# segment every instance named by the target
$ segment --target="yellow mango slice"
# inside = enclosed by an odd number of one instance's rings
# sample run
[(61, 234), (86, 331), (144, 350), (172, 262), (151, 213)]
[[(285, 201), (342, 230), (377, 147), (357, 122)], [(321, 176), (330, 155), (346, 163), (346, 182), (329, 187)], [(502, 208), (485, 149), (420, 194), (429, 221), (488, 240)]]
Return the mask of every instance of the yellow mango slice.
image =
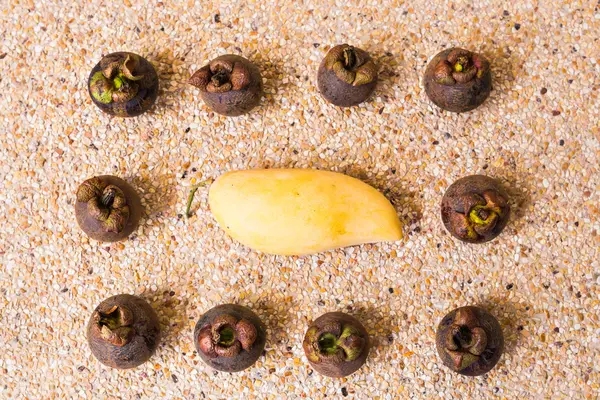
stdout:
[(347, 246), (384, 241), (396, 241), (402, 238), (401, 224), (394, 208), (380, 192), (362, 181), (340, 173), (307, 169), (265, 169), (236, 171), (224, 174), (211, 185), (209, 195), (210, 208), (219, 225), (234, 239), (251, 248), (266, 253), (284, 255), (306, 255)]

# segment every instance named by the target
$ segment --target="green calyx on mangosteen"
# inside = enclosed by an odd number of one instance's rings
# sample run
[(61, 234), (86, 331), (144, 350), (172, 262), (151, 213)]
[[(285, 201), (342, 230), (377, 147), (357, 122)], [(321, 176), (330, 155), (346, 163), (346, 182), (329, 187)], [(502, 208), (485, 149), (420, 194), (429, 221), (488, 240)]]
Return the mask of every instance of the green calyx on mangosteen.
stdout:
[(123, 180), (115, 176), (105, 175), (91, 178), (85, 181), (78, 187), (76, 195), (75, 212), (78, 225), (90, 238), (104, 242), (113, 242), (125, 239), (138, 227), (141, 216), (142, 208), (139, 196), (133, 187)]
[(369, 337), (363, 325), (355, 318), (347, 314), (339, 312), (332, 312), (324, 314), (315, 320), (309, 327), (304, 337), (303, 348), (310, 365), (320, 374), (331, 377), (342, 377), (352, 374), (365, 363), (369, 352)]
[(189, 80), (190, 84), (200, 89), (201, 97), (210, 109), (219, 114), (227, 116), (238, 116), (247, 113), (259, 104), (263, 91), (262, 77), (257, 67), (244, 57), (228, 54), (216, 58), (193, 74)]
[(495, 318), (485, 310), (475, 306), (467, 306), (455, 309), (445, 316), (439, 324), (436, 334), (436, 344), (439, 356), (444, 364), (453, 371), (466, 376), (476, 376), (484, 374), (492, 370), (501, 357), (504, 346), (504, 340), (501, 326)]
[(484, 243), (497, 237), (507, 225), (510, 214), (510, 207), (508, 203), (508, 195), (499, 182), (492, 178), (482, 175), (471, 175), (455, 181), (446, 191), (441, 201), (441, 215), (445, 228), (455, 237), (462, 241), (470, 243)]
[(246, 307), (233, 304), (225, 304), (213, 308), (204, 314), (197, 323), (194, 332), (194, 342), (198, 353), (205, 363), (217, 370), (227, 372), (237, 372), (248, 368), (254, 364), (262, 354), (266, 343), (266, 328), (260, 319), (253, 311)]
[(99, 63), (93, 68), (88, 80), (88, 90), (93, 101), (100, 109), (109, 114), (122, 117), (131, 117), (139, 115), (147, 111), (154, 103), (158, 95), (158, 77), (154, 68), (147, 60), (137, 54), (126, 52), (116, 52), (103, 57)]
[(160, 329), (158, 318), (151, 306), (142, 298), (127, 294), (120, 294), (109, 298), (100, 303), (93, 312), (87, 327), (87, 340), (93, 354), (101, 363), (110, 367), (121, 369), (134, 368), (148, 360), (156, 350), (159, 341)]
[(492, 89), (492, 81), (490, 63), (483, 55), (459, 48), (451, 48), (438, 53), (428, 64), (424, 77), (425, 90), (431, 101), (444, 110), (460, 113), (475, 109), (487, 99)]
[(337, 106), (344, 107), (348, 107), (357, 105), (368, 99), (374, 90), (377, 82), (377, 68), (369, 54), (365, 51), (347, 44), (334, 46), (326, 55), (319, 66), (317, 77), (318, 87), (321, 94), (327, 101)]

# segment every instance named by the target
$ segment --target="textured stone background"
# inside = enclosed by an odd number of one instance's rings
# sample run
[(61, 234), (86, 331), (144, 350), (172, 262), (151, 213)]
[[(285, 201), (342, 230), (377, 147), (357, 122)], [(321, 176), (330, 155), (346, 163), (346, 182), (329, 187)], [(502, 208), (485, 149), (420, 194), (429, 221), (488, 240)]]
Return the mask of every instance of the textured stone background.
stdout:
[[(349, 2), (169, 2), (64, 2), (4, 0), (0, 5), (0, 262), (0, 397), (7, 398), (361, 398), (597, 398), (600, 394), (600, 220), (600, 103), (600, 6), (594, 1), (467, 1), (432, 0)], [(235, 169), (269, 166), (318, 168), (345, 172), (378, 187), (392, 200), (405, 226), (406, 238), (400, 243), (359, 246), (302, 258), (259, 255), (230, 240), (215, 224), (206, 205), (206, 190), (199, 190), (192, 219), (181, 218), (190, 184)], [(165, 336), (154, 358), (130, 372), (106, 369), (92, 357), (85, 340), (85, 325), (93, 309), (103, 298), (122, 292), (141, 294), (158, 310)], [(268, 323), (267, 353), (254, 368), (235, 375), (212, 372), (193, 351), (192, 329), (202, 312), (221, 302), (236, 302), (252, 307)], [(445, 231), (439, 217), (440, 196), (453, 180), (475, 172), (501, 178), (513, 195), (514, 216), (504, 234), (490, 244), (471, 246), (454, 241)], [(504, 328), (508, 348), (496, 370), (473, 380), (452, 374), (438, 363), (433, 330), (445, 312), (464, 304), (481, 304), (498, 317)], [(85, 89), (89, 71), (102, 55), (117, 50), (135, 51), (155, 64), (162, 82), (159, 100), (153, 111), (135, 119), (110, 119), (93, 106)], [(92, 242), (77, 227), (73, 213), (74, 190), (83, 179), (108, 173), (124, 177), (141, 192), (146, 211), (139, 231), (126, 242), (111, 245)], [(489, 100), (476, 111), (458, 116), (438, 110), (427, 99), (420, 80), (429, 57), (453, 44), (483, 52), (493, 63), (494, 89)], [(346, 310), (363, 321), (375, 342), (367, 364), (354, 375), (340, 381), (322, 377), (308, 367), (300, 345), (309, 320), (331, 310)], [(234, 119), (211, 114), (201, 102), (197, 90), (184, 83), (191, 73), (212, 58), (223, 53), (243, 54), (260, 66), (267, 91), (260, 107), (249, 115)], [(326, 104), (315, 89), (315, 72), (328, 47), (345, 41), (371, 51), (382, 67), (375, 97), (360, 107), (342, 110)]]

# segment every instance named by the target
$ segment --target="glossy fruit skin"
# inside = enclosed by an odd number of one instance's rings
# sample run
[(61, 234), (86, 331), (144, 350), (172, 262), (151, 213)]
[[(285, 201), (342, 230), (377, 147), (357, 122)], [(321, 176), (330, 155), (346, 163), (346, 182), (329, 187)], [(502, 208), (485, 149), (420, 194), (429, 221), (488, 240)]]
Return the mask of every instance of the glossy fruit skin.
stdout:
[[(137, 296), (126, 294), (119, 294), (106, 299), (96, 308), (89, 321), (87, 328), (87, 338), (90, 349), (95, 358), (103, 364), (110, 367), (120, 369), (127, 369), (136, 367), (144, 363), (153, 355), (158, 345), (160, 337), (160, 327), (157, 314), (147, 301)], [(123, 346), (116, 345), (104, 339), (98, 326), (98, 313), (110, 310), (113, 306), (127, 307), (133, 318), (133, 322), (129, 325), (133, 330), (131, 340)]]
[[(194, 341), (197, 352), (205, 363), (216, 370), (226, 372), (238, 372), (246, 369), (250, 367), (262, 356), (266, 342), (266, 327), (259, 317), (250, 309), (244, 306), (233, 304), (223, 304), (215, 307), (206, 312), (198, 321), (194, 330)], [(252, 346), (250, 351), (243, 350), (238, 354), (232, 357), (221, 357), (223, 356), (211, 357), (204, 353), (200, 345), (200, 335), (203, 328), (211, 325), (216, 318), (223, 315), (229, 315), (239, 320), (245, 319), (253, 324), (256, 329), (257, 336)]]
[(450, 86), (439, 83), (435, 80), (435, 69), (440, 61), (446, 59), (448, 55), (455, 48), (450, 48), (439, 53), (431, 60), (426, 69), (424, 77), (424, 84), (426, 93), (430, 100), (439, 107), (447, 111), (459, 113), (470, 111), (478, 107), (489, 97), (492, 87), (492, 78), (490, 69), (488, 68), (481, 78), (477, 78), (465, 83), (460, 83)]
[[(504, 339), (501, 326), (495, 317), (485, 310), (481, 308), (473, 306), (468, 306), (455, 309), (446, 315), (441, 321), (436, 332), (436, 345), (438, 353), (444, 364), (453, 371), (466, 376), (478, 376), (486, 373), (493, 369), (500, 359), (504, 349)], [(478, 322), (478, 326), (485, 331), (487, 339), (487, 346), (478, 361), (461, 370), (457, 369), (447, 351), (445, 343), (448, 333), (455, 321), (457, 314), (461, 310), (472, 313)]]
[[(239, 116), (248, 113), (259, 104), (263, 93), (263, 84), (260, 72), (256, 65), (245, 58), (237, 55), (229, 54), (217, 57), (208, 64), (220, 61), (230, 62), (231, 64), (240, 63), (245, 66), (249, 73), (249, 84), (245, 88), (237, 90), (231, 90), (220, 93), (214, 93), (204, 90), (200, 86), (200, 94), (203, 100), (212, 111), (225, 116)], [(190, 83), (196, 86), (192, 75)]]
[(126, 52), (114, 52), (103, 57), (105, 58), (113, 56), (127, 57), (127, 55), (138, 57), (139, 62), (138, 73), (145, 75), (142, 79), (136, 82), (139, 86), (138, 94), (132, 99), (126, 102), (112, 102), (107, 104), (97, 100), (92, 94), (91, 87), (92, 77), (98, 72), (102, 70), (101, 65), (102, 60), (96, 64), (90, 73), (88, 80), (88, 92), (93, 103), (104, 112), (112, 116), (125, 117), (134, 117), (142, 114), (149, 110), (153, 105), (158, 97), (159, 85), (159, 79), (156, 71), (153, 65), (146, 59), (134, 53)]
[[(308, 328), (303, 341), (303, 347), (309, 363), (319, 374), (330, 377), (337, 378), (348, 376), (355, 372), (363, 366), (368, 356), (370, 348), (370, 340), (369, 335), (365, 328), (359, 320), (348, 314), (341, 312), (330, 312), (322, 315), (312, 322)], [(328, 360), (318, 361), (311, 360), (310, 352), (312, 344), (309, 333), (312, 328), (322, 329), (332, 324), (340, 324), (343, 326), (349, 325), (356, 329), (364, 342), (362, 350), (357, 358), (351, 361), (333, 362), (329, 362)]]
[(123, 230), (119, 232), (108, 232), (104, 230), (101, 223), (89, 214), (87, 207), (87, 203), (75, 201), (75, 212), (78, 225), (90, 238), (102, 242), (112, 242), (121, 241), (125, 239), (138, 228), (143, 208), (140, 198), (137, 192), (129, 183), (118, 177), (110, 175), (97, 176), (108, 184), (116, 186), (122, 190), (129, 206), (129, 217)]
[[(507, 193), (498, 180), (484, 175), (471, 175), (459, 179), (452, 184), (446, 191), (442, 199), (441, 206), (441, 217), (445, 227), (450, 234), (461, 241), (469, 243), (484, 243), (492, 240), (498, 236), (505, 228), (510, 218), (510, 206), (508, 203), (509, 198)], [(475, 238), (470, 239), (458, 234), (458, 228), (453, 220), (452, 214), (463, 207), (463, 197), (473, 195), (482, 196), (489, 191), (495, 193), (499, 198), (503, 200), (500, 205), (501, 214), (492, 230), (483, 235), (479, 235)]]
[(334, 71), (326, 67), (326, 56), (320, 64), (317, 74), (317, 83), (319, 91), (325, 100), (334, 105), (341, 107), (350, 107), (355, 106), (365, 101), (371, 96), (375, 89), (377, 84), (377, 77), (371, 82), (356, 86), (345, 82), (338, 77)]

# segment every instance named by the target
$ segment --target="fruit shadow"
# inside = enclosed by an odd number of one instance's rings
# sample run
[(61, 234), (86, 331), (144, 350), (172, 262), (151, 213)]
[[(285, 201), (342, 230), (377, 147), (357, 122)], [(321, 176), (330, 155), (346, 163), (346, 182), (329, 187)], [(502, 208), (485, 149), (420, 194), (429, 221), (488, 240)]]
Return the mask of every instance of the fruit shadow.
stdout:
[[(518, 328), (519, 322), (527, 319), (526, 315), (517, 305), (503, 297), (489, 297), (478, 302), (476, 305), (486, 310), (496, 317), (502, 328), (504, 339), (504, 352), (512, 356), (517, 348), (521, 345), (523, 337)], [(503, 314), (508, 314), (508, 317), (499, 317)], [(505, 359), (502, 356), (500, 363)]]
[(164, 347), (171, 346), (182, 339), (181, 333), (187, 326), (187, 309), (189, 304), (187, 299), (183, 296), (178, 296), (176, 292), (171, 288), (163, 287), (155, 291), (151, 290), (146, 291), (139, 295), (150, 303), (158, 315), (161, 327), (161, 341), (159, 347)]
[[(516, 81), (523, 72), (522, 66), (525, 62), (516, 52), (512, 52), (508, 47), (503, 50), (503, 55), (497, 55), (498, 50), (484, 46), (480, 52), (490, 61), (492, 77), (492, 91), (489, 98), (493, 99), (496, 98), (499, 102), (504, 103), (507, 97), (511, 95), (512, 87), (516, 85)], [(488, 100), (481, 106), (486, 107), (492, 107)]]
[(390, 52), (379, 52), (374, 49), (372, 49), (371, 55), (378, 67), (378, 80), (377, 85), (372, 95), (368, 101), (370, 103), (374, 103), (375, 98), (380, 97), (384, 104), (395, 98), (395, 93), (398, 89), (404, 92), (406, 77), (401, 74), (403, 66), (402, 57), (397, 56)]
[(400, 317), (392, 313), (387, 313), (378, 308), (368, 305), (346, 306), (342, 311), (347, 313), (358, 319), (365, 327), (370, 337), (370, 348), (369, 359), (374, 364), (379, 363), (383, 360), (389, 360), (392, 358), (391, 353), (398, 350), (393, 344), (395, 340), (394, 335), (394, 328), (401, 325)]
[(529, 188), (522, 186), (527, 184), (527, 180), (508, 179), (505, 188), (511, 200), (511, 209), (514, 210), (512, 214), (514, 222), (519, 222), (526, 216), (527, 210), (532, 205), (532, 199), (529, 193)]
[(177, 192), (174, 187), (170, 187), (166, 185), (156, 187), (151, 185), (151, 182), (167, 182), (170, 176), (166, 174), (161, 174), (163, 175), (150, 176), (146, 179), (142, 179), (139, 175), (137, 176), (129, 177), (128, 181), (132, 183), (138, 189), (142, 199), (142, 203), (144, 210), (142, 216), (145, 219), (158, 217), (166, 214), (177, 197)]
[[(293, 317), (289, 310), (296, 309), (299, 304), (295, 299), (286, 302), (286, 307), (279, 309), (281, 302), (276, 300), (277, 296), (269, 292), (262, 292), (260, 296), (253, 301), (252, 309), (261, 319), (267, 328), (267, 343), (265, 349), (267, 350), (279, 347), (281, 348), (275, 353), (279, 354), (283, 354), (287, 352), (289, 347), (294, 347), (295, 343), (294, 339), (290, 335), (289, 327), (291, 323), (290, 321)], [(240, 301), (236, 303), (244, 306), (244, 301)]]
[(283, 74), (283, 67), (284, 63), (282, 59), (268, 59), (258, 58), (256, 54), (250, 56), (246, 56), (240, 53), (239, 55), (248, 58), (248, 60), (256, 65), (260, 72), (263, 82), (263, 95), (257, 107), (251, 111), (249, 115), (255, 114), (263, 116), (268, 111), (269, 107), (274, 104), (274, 97), (277, 92), (284, 89), (282, 86), (284, 86), (280, 78)]
[(172, 63), (167, 62), (158, 58), (154, 57), (147, 60), (154, 66), (158, 77), (159, 85), (158, 96), (154, 104), (144, 115), (152, 116), (161, 115), (170, 112), (176, 112), (175, 110), (174, 103), (178, 101), (181, 96), (181, 93), (185, 88), (187, 81), (187, 72), (181, 74), (185, 76), (183, 81), (174, 80), (175, 68)]
[(511, 211), (510, 221), (507, 228), (519, 231), (527, 222), (524, 217), (527, 215), (527, 211), (534, 201), (531, 195), (533, 188), (530, 183), (532, 179), (531, 177), (514, 173), (510, 171), (492, 171), (491, 176), (497, 177), (508, 194)]

